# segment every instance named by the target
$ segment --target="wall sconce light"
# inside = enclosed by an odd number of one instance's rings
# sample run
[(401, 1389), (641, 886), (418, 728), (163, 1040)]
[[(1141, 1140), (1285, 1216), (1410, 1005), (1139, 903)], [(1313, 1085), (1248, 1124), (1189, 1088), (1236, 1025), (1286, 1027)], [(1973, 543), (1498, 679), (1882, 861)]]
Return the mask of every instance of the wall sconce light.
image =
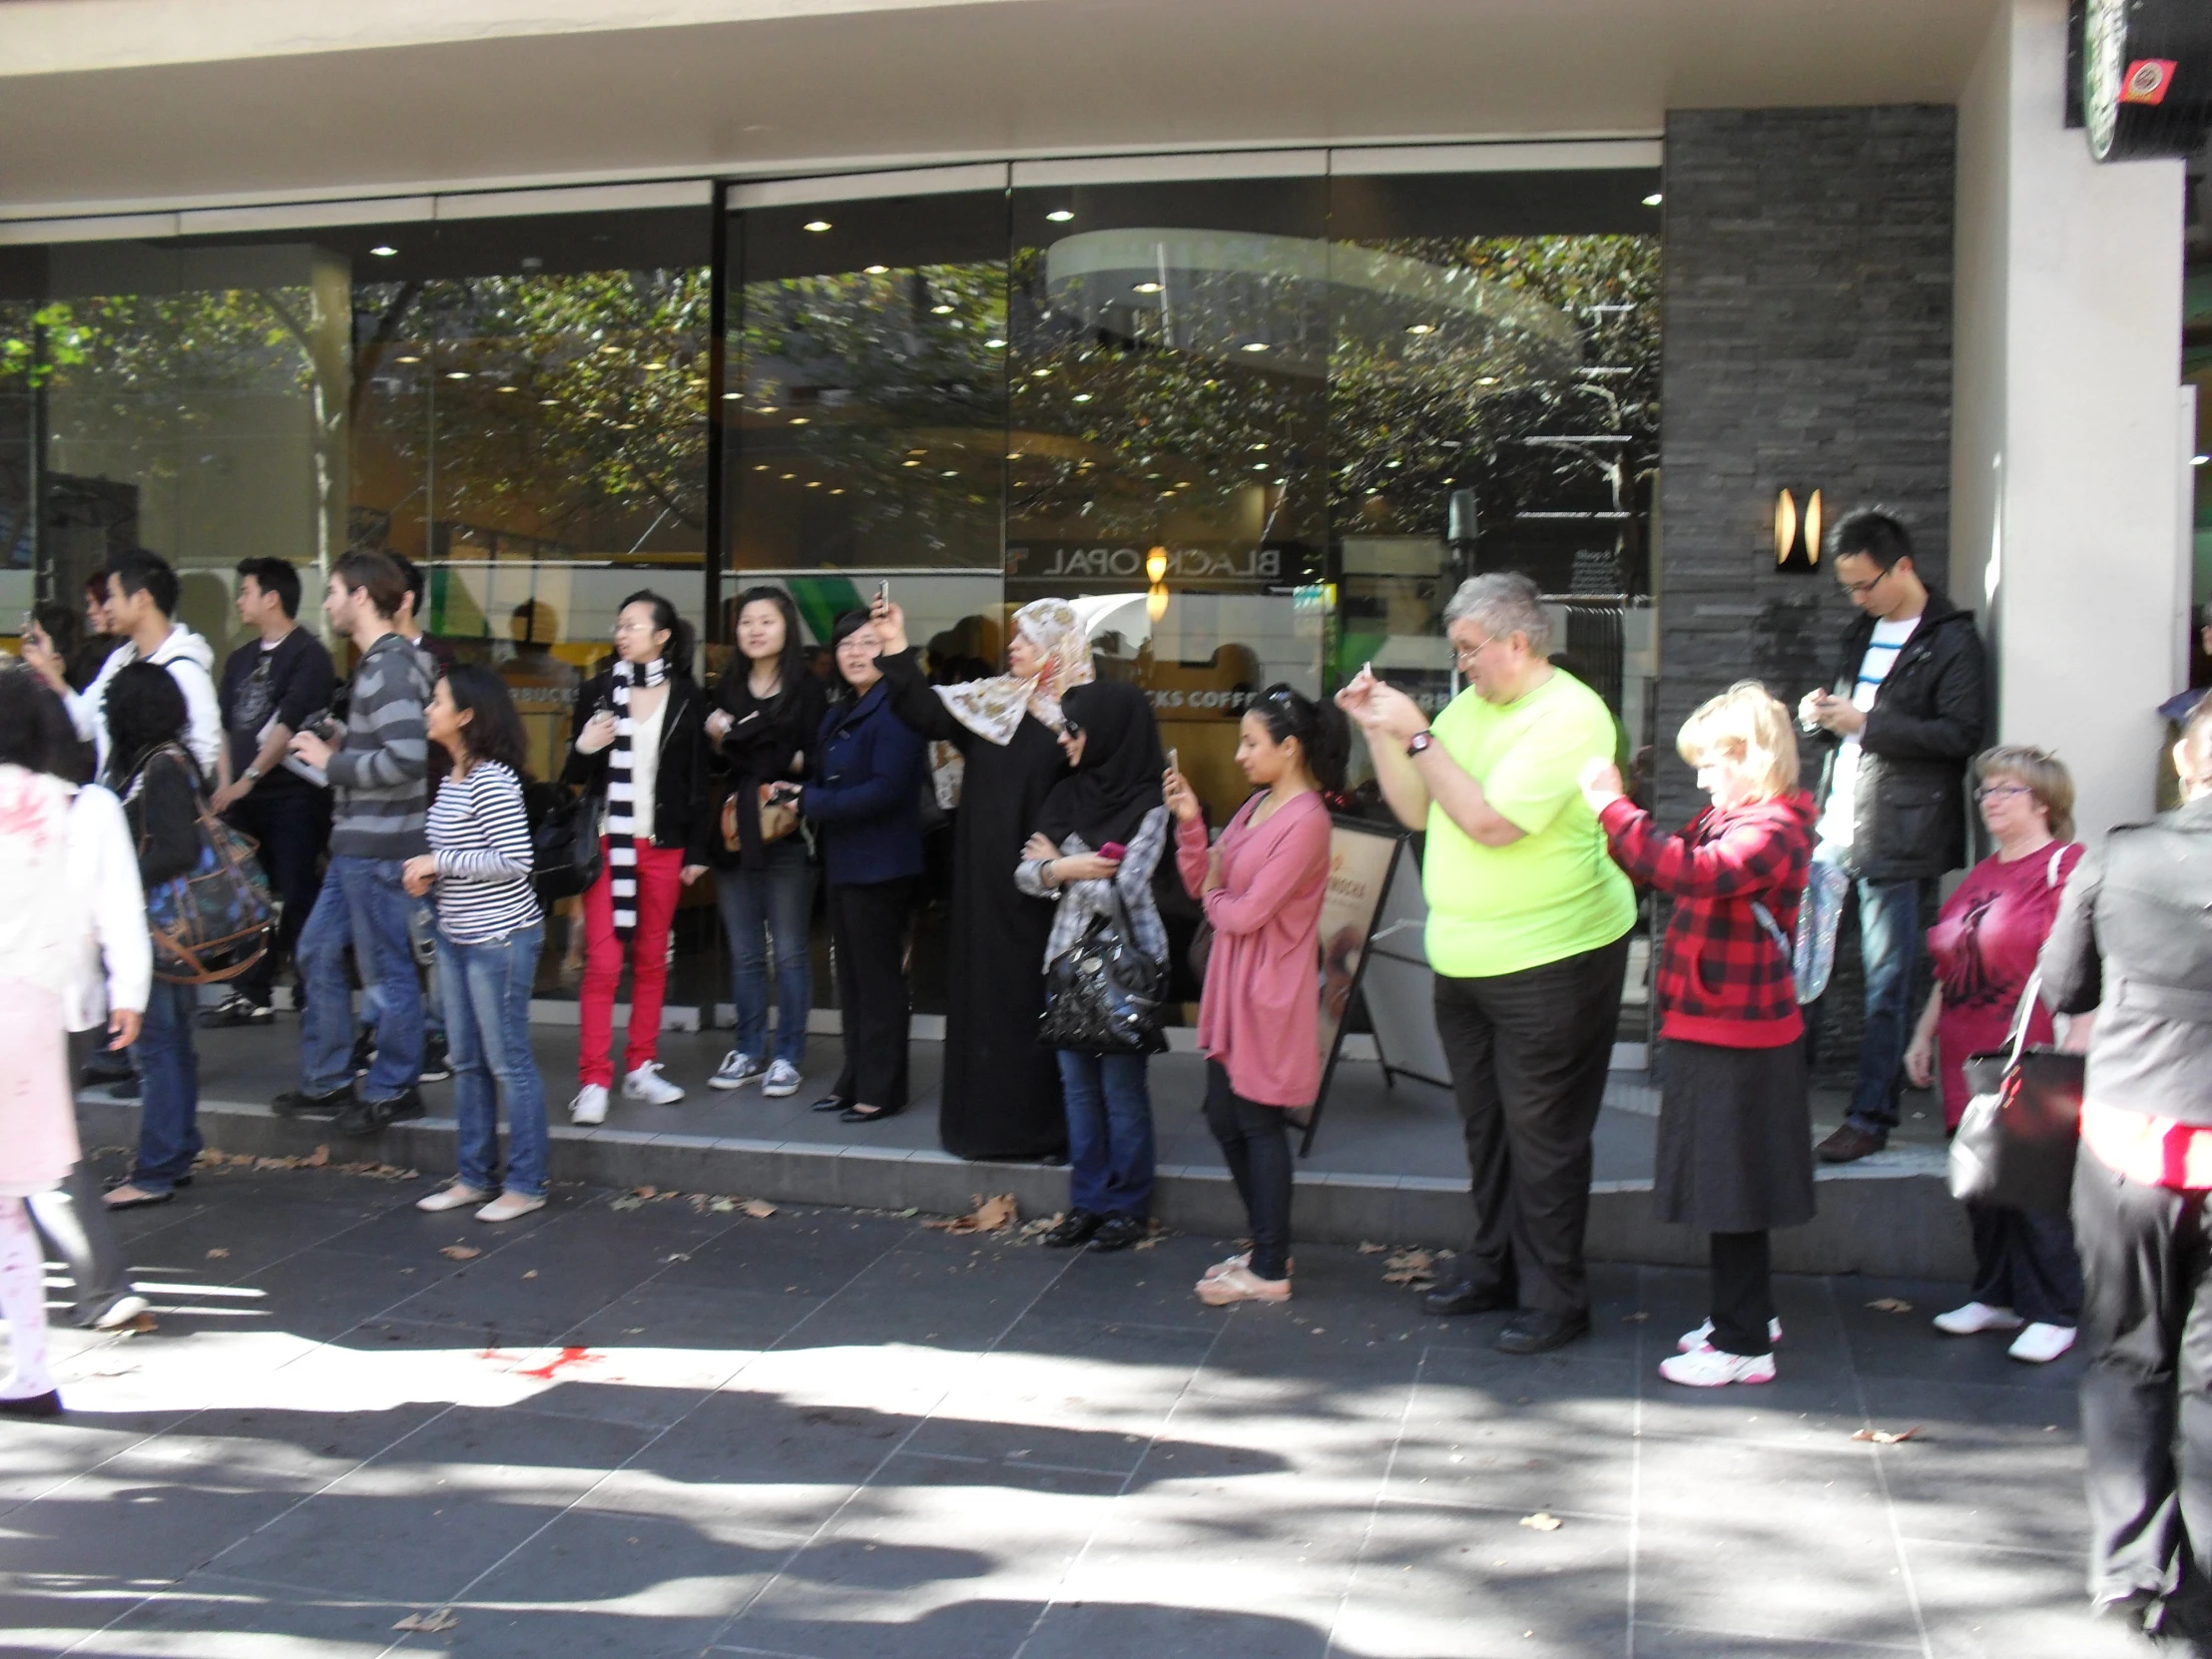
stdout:
[(1170, 600), (1164, 581), (1170, 561), (1165, 545), (1156, 545), (1149, 550), (1145, 563), (1149, 586), (1146, 598), (1146, 607), (1149, 619), (1156, 623), (1162, 618)]
[(1776, 570), (1808, 575), (1817, 569), (1820, 557), (1823, 516), (1822, 492), (1817, 488), (1808, 493), (1802, 512), (1791, 489), (1783, 487), (1776, 497), (1774, 546)]

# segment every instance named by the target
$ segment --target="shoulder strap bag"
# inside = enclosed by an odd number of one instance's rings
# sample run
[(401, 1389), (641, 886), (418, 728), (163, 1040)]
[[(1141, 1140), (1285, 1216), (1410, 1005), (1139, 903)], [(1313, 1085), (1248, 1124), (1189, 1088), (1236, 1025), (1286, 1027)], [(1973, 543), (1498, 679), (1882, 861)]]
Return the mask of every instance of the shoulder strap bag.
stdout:
[(2067, 1211), (2078, 1144), (2085, 1063), (2084, 1055), (2025, 1043), (2040, 985), (2040, 972), (2031, 977), (2020, 1001), (2006, 1049), (1970, 1055), (1963, 1064), (1970, 1097), (1949, 1147), (1948, 1176), (1952, 1195), (1960, 1200), (2059, 1215)]
[(590, 791), (576, 792), (554, 781), (525, 785), (525, 805), (533, 851), (532, 888), (541, 900), (550, 902), (577, 896), (589, 889), (600, 873), (602, 854), (598, 830), (602, 798)]
[(1116, 886), (1113, 912), (1093, 914), (1078, 939), (1046, 964), (1044, 1009), (1038, 1039), (1045, 1046), (1092, 1054), (1153, 1054), (1167, 1049), (1162, 1029), (1169, 986), (1168, 966), (1139, 947), (1126, 903)]
[[(190, 870), (148, 888), (146, 899), (155, 977), (167, 983), (194, 984), (216, 983), (235, 978), (259, 961), (270, 947), (277, 909), (258, 856), (258, 844), (216, 816), (198, 782), (197, 766), (180, 751), (166, 750), (149, 760), (132, 793), (144, 791), (147, 770), (164, 763), (183, 767), (195, 781), (197, 856)], [(143, 857), (146, 842), (142, 830), (139, 849)]]

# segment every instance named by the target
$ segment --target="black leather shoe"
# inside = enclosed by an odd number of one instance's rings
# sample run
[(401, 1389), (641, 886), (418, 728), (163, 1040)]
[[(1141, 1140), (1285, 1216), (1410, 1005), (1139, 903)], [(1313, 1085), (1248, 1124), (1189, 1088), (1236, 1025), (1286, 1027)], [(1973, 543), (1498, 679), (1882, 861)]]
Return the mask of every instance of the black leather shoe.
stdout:
[(1586, 1311), (1564, 1312), (1525, 1311), (1508, 1324), (1498, 1335), (1493, 1345), (1499, 1352), (1519, 1356), (1531, 1356), (1555, 1350), (1588, 1335), (1591, 1322)]
[(425, 1033), (422, 1062), (417, 1079), (417, 1083), (429, 1083), (449, 1080), (453, 1074), (448, 1052), (447, 1038), (442, 1033)]
[(875, 1108), (863, 1110), (856, 1106), (846, 1108), (839, 1113), (838, 1121), (849, 1124), (860, 1124), (874, 1122), (896, 1114), (897, 1108)]
[(1428, 1292), (1421, 1300), (1422, 1312), (1437, 1316), (1460, 1316), (1515, 1309), (1518, 1303), (1513, 1292), (1494, 1287), (1478, 1289), (1469, 1281), (1462, 1279), (1453, 1285)]
[(1071, 1210), (1060, 1223), (1045, 1234), (1041, 1242), (1046, 1248), (1065, 1249), (1083, 1245), (1099, 1233), (1108, 1218), (1077, 1207)]
[(842, 1112), (846, 1110), (848, 1103), (840, 1097), (831, 1094), (821, 1098), (811, 1106), (811, 1110), (817, 1112)]
[(1150, 1230), (1147, 1218), (1128, 1214), (1117, 1214), (1106, 1219), (1091, 1240), (1090, 1249), (1099, 1252), (1112, 1252), (1127, 1249), (1147, 1237)]
[(338, 1117), (335, 1127), (340, 1134), (357, 1137), (374, 1134), (390, 1124), (423, 1117), (424, 1110), (419, 1091), (411, 1086), (398, 1096), (383, 1100), (358, 1099)]
[(272, 1102), (272, 1109), (278, 1117), (335, 1117), (356, 1103), (354, 1085), (346, 1083), (319, 1095), (303, 1089), (281, 1092)]
[(1819, 1144), (1815, 1149), (1818, 1157), (1825, 1163), (1840, 1164), (1854, 1162), (1885, 1149), (1887, 1142), (1886, 1134), (1876, 1134), (1847, 1122)]

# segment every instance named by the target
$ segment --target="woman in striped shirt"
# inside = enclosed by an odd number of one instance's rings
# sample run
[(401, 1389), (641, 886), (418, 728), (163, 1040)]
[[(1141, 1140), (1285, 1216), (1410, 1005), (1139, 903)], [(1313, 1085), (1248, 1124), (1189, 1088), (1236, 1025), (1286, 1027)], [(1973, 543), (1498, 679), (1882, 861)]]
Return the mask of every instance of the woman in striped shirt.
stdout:
[[(507, 689), (492, 670), (457, 664), (437, 684), (426, 710), (427, 737), (453, 757), (451, 774), (437, 791), (426, 822), (430, 852), (407, 860), (403, 877), (407, 891), (418, 896), (436, 887), (438, 916), (437, 991), (447, 1022), (458, 1132), (458, 1172), (452, 1183), (418, 1201), (417, 1209), (434, 1212), (476, 1204), (479, 1222), (509, 1221), (544, 1206), (549, 1138), (543, 1087), (530, 1044), (528, 1011), (545, 925), (532, 885), (533, 849), (520, 785), (526, 741)], [(506, 1180), (496, 1197), (498, 1158), (495, 1087), (506, 1104), (509, 1132)]]

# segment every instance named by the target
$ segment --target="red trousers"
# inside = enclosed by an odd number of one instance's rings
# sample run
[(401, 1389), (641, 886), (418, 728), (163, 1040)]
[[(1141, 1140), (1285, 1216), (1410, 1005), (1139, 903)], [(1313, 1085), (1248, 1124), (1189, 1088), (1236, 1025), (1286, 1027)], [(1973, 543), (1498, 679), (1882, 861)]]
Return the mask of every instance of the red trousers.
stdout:
[[(656, 1058), (667, 979), (667, 941), (680, 890), (684, 850), (641, 843), (636, 846), (637, 924), (629, 943), (632, 986), (624, 1071), (632, 1071)], [(580, 992), (579, 1083), (609, 1086), (614, 1082), (610, 1053), (614, 999), (624, 963), (624, 944), (613, 931), (612, 864), (603, 863), (601, 874), (583, 896), (587, 959)]]

